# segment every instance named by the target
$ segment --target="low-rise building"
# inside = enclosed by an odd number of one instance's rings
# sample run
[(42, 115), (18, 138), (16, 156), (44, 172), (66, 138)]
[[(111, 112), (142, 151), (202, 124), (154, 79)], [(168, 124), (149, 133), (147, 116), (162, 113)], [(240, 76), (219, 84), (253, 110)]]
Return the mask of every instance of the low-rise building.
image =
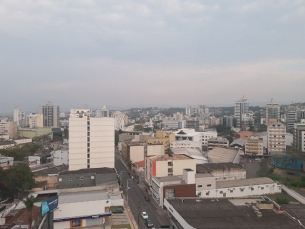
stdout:
[(184, 128), (184, 122), (182, 121), (166, 121), (164, 124), (164, 129), (169, 130), (177, 130), (183, 128)]
[(150, 186), (152, 183), (152, 178), (155, 177), (161, 177), (172, 176), (183, 175), (183, 170), (186, 169), (191, 169), (195, 171), (196, 169), (196, 160), (191, 158), (184, 155), (169, 155), (165, 154), (165, 155), (158, 156), (146, 157), (145, 162), (145, 180)]
[(4, 149), (8, 148), (13, 147), (15, 146), (15, 142), (10, 140), (6, 141), (0, 141), (0, 149)]
[(31, 143), (32, 143), (32, 139), (31, 138), (19, 137), (18, 138), (14, 138), (11, 140), (15, 141), (16, 145), (24, 144)]
[(11, 167), (12, 166), (13, 166), (14, 157), (13, 159), (13, 157), (9, 157), (1, 156), (0, 154), (0, 167), (3, 169), (7, 169)]
[(66, 171), (61, 172), (58, 174), (58, 178), (57, 187), (60, 189), (75, 188), (80, 187), (84, 187), (99, 186), (105, 184), (114, 184), (118, 182), (117, 176), (116, 172), (114, 168), (108, 168), (103, 168), (81, 169), (80, 170)]
[(214, 148), (215, 147), (229, 147), (229, 140), (225, 138), (219, 137), (213, 138), (215, 137), (210, 137), (212, 138), (208, 139), (208, 150), (210, 150)]
[(238, 151), (240, 150), (233, 148), (227, 148), (215, 147), (207, 153), (208, 159), (210, 163), (227, 163), (225, 162), (239, 163), (239, 161), (240, 157)]
[(197, 164), (196, 167), (196, 171), (197, 175), (200, 174), (209, 174), (216, 178), (216, 181), (227, 180), (246, 179), (246, 170), (242, 165), (234, 163), (209, 163), (205, 164)]
[(185, 155), (196, 160), (196, 164), (203, 164), (208, 163), (208, 159), (204, 155), (200, 149), (196, 148), (172, 148), (171, 151), (173, 154), (178, 155)]
[(169, 215), (170, 224), (170, 228), (181, 229), (199, 229), (210, 228), (225, 229), (232, 228), (236, 229), (253, 228), (267, 229), (278, 228), (293, 229), (304, 228), (299, 223), (292, 218), (288, 218), (286, 212), (273, 210), (276, 205), (275, 203), (267, 201), (261, 198), (235, 199), (219, 199), (215, 200), (207, 199), (189, 198), (185, 199), (181, 198), (177, 198), (173, 199), (164, 200), (164, 205)]
[(196, 132), (195, 129), (190, 129), (184, 128), (186, 129), (180, 129), (176, 132), (173, 133), (175, 133), (175, 137), (176, 141), (188, 140), (189, 141), (200, 142), (202, 145), (202, 141), (201, 132)]
[(101, 227), (101, 225), (105, 225), (105, 219), (111, 216), (112, 214), (110, 210), (112, 206), (123, 206), (124, 202), (117, 186), (117, 188), (110, 190), (100, 189), (98, 190), (66, 192), (60, 192), (58, 198), (58, 208), (54, 211), (53, 215), (53, 221), (54, 229), (74, 228), (93, 227)]
[(64, 171), (68, 171), (68, 167), (67, 165), (63, 165), (61, 166), (51, 167), (46, 169), (33, 171), (34, 175), (35, 182), (41, 182), (46, 181), (47, 183), (46, 187), (48, 188), (46, 189), (55, 189), (57, 188), (58, 178), (58, 174)]
[(189, 148), (193, 149), (196, 148), (201, 149), (202, 147), (202, 146), (201, 142), (197, 141), (181, 140), (183, 141), (173, 141), (170, 143), (170, 147), (173, 148)]
[(237, 136), (238, 138), (242, 138), (242, 139), (246, 140), (251, 136), (255, 135), (256, 133), (255, 132), (247, 131), (242, 131), (238, 132)]
[(208, 144), (208, 140), (212, 138), (217, 138), (217, 131), (215, 130), (211, 130), (213, 131), (209, 131), (199, 132), (201, 133), (202, 141), (202, 145), (203, 145), (207, 146)]
[(264, 152), (263, 145), (263, 138), (255, 137), (256, 136), (251, 136), (246, 140), (245, 145), (245, 153), (254, 156), (263, 156)]
[(146, 142), (152, 144), (163, 144), (164, 146), (164, 152), (168, 152), (170, 148), (170, 142), (174, 141), (175, 139), (175, 134), (173, 133), (168, 133), (165, 131), (156, 131), (155, 137), (153, 137), (146, 139)]

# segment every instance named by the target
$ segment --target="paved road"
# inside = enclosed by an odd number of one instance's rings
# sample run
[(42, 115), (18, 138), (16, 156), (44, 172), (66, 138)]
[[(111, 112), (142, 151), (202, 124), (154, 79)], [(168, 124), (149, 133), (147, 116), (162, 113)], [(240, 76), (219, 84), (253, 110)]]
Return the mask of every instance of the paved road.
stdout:
[(158, 228), (161, 224), (159, 218), (158, 219), (159, 216), (155, 208), (152, 204), (152, 203), (145, 201), (144, 197), (145, 197), (144, 193), (142, 191), (139, 187), (134, 180), (133, 180), (128, 176), (126, 167), (124, 165), (121, 161), (118, 155), (118, 153), (116, 153), (115, 162), (115, 166), (117, 171), (120, 176), (122, 175), (123, 179), (123, 192), (126, 197), (127, 197), (127, 180), (129, 179), (128, 183), (129, 187), (128, 192), (128, 204), (134, 217), (134, 219), (138, 222), (139, 220), (139, 228), (147, 228), (145, 224), (145, 220), (143, 220), (139, 213), (146, 211), (149, 217), (149, 218), (153, 223), (155, 228)]

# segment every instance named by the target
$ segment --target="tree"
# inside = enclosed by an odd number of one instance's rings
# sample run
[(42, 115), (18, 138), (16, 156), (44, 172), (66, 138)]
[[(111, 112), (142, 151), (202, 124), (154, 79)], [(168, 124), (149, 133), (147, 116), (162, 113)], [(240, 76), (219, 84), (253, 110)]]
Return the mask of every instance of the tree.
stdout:
[(64, 138), (68, 139), (69, 137), (69, 131), (67, 127), (65, 127), (63, 132)]
[(5, 176), (7, 183), (8, 181), (8, 185), (7, 189), (9, 192), (7, 197), (9, 197), (13, 199), (18, 196), (19, 192), (22, 192), (26, 190), (31, 190), (33, 187), (35, 183), (34, 177), (32, 172), (27, 164), (16, 164), (9, 168), (9, 169), (5, 170)]
[(142, 125), (135, 125), (134, 127), (134, 131), (143, 131), (143, 129)]
[(26, 197), (26, 199), (22, 201), (25, 205), (28, 213), (28, 217), (29, 227), (30, 229), (32, 228), (33, 216), (33, 211), (34, 203), (36, 202), (37, 198), (35, 198), (35, 197), (31, 195), (30, 197)]
[(261, 124), (258, 129), (258, 132), (266, 132), (267, 130), (267, 126), (263, 124)]
[(258, 175), (264, 177), (266, 177), (270, 176), (273, 172), (275, 167), (272, 163), (272, 158), (265, 158), (267, 159), (263, 159), (260, 163), (260, 168), (257, 172)]

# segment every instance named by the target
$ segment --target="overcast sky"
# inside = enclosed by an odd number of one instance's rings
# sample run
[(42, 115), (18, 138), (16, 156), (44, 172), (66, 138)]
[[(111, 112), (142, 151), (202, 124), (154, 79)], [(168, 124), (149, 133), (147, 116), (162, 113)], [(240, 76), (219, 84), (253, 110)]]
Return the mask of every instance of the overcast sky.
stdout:
[(0, 112), (11, 112), (16, 105), (27, 111), (36, 111), (39, 104), (44, 104), (50, 100), (64, 111), (73, 108), (83, 108), (86, 104), (90, 109), (104, 106), (119, 109), (143, 106), (181, 107), (202, 104), (218, 106), (230, 106), (244, 95), (249, 99), (250, 105), (264, 105), (273, 98), (279, 103), (305, 102), (305, 0), (266, 0), (248, 1), (244, 0), (224, 1), (132, 0), (0, 0), (0, 89), (1, 93)]

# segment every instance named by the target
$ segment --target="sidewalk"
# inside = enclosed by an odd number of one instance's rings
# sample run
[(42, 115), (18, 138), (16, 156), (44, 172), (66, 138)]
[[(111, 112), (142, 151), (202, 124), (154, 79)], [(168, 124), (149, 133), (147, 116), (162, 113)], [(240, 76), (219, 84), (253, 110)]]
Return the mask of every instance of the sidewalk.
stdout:
[(129, 208), (129, 206), (128, 206), (126, 201), (124, 199), (124, 208), (126, 213), (127, 211), (127, 215), (129, 222), (129, 223), (132, 229), (138, 229), (138, 227), (135, 219), (134, 219), (132, 214)]

